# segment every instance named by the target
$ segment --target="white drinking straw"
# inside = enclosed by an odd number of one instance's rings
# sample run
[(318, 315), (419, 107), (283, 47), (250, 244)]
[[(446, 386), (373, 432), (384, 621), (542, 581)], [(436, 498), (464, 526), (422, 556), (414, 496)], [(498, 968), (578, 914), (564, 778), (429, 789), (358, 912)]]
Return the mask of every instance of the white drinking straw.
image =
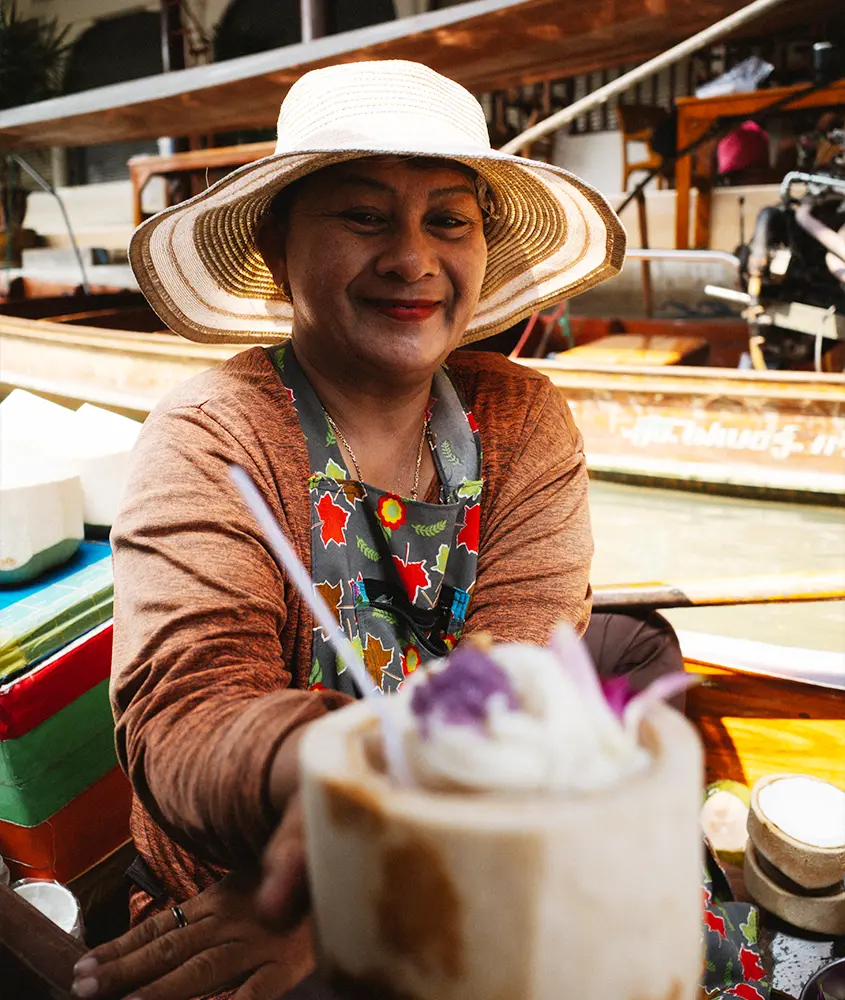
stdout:
[(312, 611), (327, 640), (334, 648), (338, 656), (350, 673), (362, 695), (370, 698), (380, 718), (387, 767), (394, 780), (403, 785), (409, 785), (412, 781), (400, 733), (386, 710), (386, 702), (381, 697), (383, 692), (371, 682), (360, 656), (341, 630), (323, 598), (314, 588), (310, 577), (276, 520), (271, 510), (252, 479), (242, 467), (232, 464), (230, 468), (230, 476), (248, 508), (263, 531), (274, 556), (296, 586), (301, 596)]
[(272, 551), (291, 579), (310, 608), (328, 640), (334, 647), (338, 656), (350, 672), (362, 696), (380, 692), (370, 681), (364, 665), (353, 646), (341, 631), (337, 622), (323, 598), (313, 587), (311, 579), (297, 555), (279, 526), (271, 510), (253, 481), (243, 468), (234, 464), (230, 466), (231, 478), (264, 533)]

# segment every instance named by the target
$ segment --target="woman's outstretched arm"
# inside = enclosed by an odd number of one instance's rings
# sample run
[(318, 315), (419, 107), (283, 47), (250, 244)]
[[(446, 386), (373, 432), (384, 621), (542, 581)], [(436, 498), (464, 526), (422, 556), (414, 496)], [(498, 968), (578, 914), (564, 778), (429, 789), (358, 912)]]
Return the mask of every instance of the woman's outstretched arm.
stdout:
[(277, 752), (297, 729), (343, 700), (336, 696), (292, 689), (290, 661), (298, 651), (291, 639), (290, 616), (301, 614), (300, 602), (285, 591), (284, 580), (228, 476), (230, 461), (244, 465), (265, 493), (284, 529), (291, 532), (270, 468), (200, 406), (182, 406), (155, 414), (144, 427), (135, 453), (125, 500), (112, 535), (115, 570), (115, 646), (111, 688), (119, 759), (146, 811), (171, 838), (204, 860), (235, 868), (257, 861), (284, 808), (280, 794), (271, 794), (270, 776)]

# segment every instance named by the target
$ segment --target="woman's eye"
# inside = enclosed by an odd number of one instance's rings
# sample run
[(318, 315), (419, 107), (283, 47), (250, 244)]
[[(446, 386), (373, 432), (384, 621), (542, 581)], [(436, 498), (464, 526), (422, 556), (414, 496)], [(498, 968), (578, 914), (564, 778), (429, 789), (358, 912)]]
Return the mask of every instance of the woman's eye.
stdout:
[(470, 227), (470, 221), (463, 217), (446, 213), (435, 215), (430, 221), (430, 225), (434, 228), (448, 230), (455, 234), (463, 231)]
[(342, 218), (364, 227), (373, 228), (384, 224), (384, 219), (373, 213), (359, 210), (349, 210), (341, 213)]

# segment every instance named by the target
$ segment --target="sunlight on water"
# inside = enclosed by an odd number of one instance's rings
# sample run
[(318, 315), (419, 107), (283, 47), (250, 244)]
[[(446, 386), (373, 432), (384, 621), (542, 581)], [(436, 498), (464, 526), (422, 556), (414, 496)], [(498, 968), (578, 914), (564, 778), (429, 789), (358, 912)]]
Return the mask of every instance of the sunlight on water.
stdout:
[[(596, 551), (593, 566), (594, 584), (646, 581), (684, 582), (718, 577), (840, 570), (845, 566), (845, 514), (842, 509), (734, 499), (592, 481), (590, 496)], [(682, 609), (665, 613), (677, 628), (715, 633), (781, 644), (839, 651), (845, 648), (845, 601), (805, 604)]]

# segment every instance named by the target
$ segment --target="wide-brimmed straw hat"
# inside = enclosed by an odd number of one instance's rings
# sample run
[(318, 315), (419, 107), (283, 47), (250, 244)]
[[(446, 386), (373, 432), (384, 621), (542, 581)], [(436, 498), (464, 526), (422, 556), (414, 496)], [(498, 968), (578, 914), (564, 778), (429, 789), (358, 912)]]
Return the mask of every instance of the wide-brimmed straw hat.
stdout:
[(276, 153), (235, 170), (202, 193), (147, 220), (133, 234), (128, 255), (141, 289), (157, 313), (172, 330), (195, 342), (277, 342), (290, 332), (294, 309), (264, 263), (254, 241), (258, 221), (276, 194), (292, 182), (323, 167), (362, 157), (393, 155), (444, 158), (470, 166), (487, 184), (493, 203), (493, 216), (486, 226), (488, 260), (479, 304), (462, 341), (467, 343), (503, 330), (534, 311), (588, 289), (621, 270), (625, 249), (625, 232), (607, 201), (588, 184), (561, 168), (491, 150), (483, 108), (466, 89), (421, 64), (405, 61), (373, 61), (339, 65), (308, 72), (291, 87), (280, 109)]

